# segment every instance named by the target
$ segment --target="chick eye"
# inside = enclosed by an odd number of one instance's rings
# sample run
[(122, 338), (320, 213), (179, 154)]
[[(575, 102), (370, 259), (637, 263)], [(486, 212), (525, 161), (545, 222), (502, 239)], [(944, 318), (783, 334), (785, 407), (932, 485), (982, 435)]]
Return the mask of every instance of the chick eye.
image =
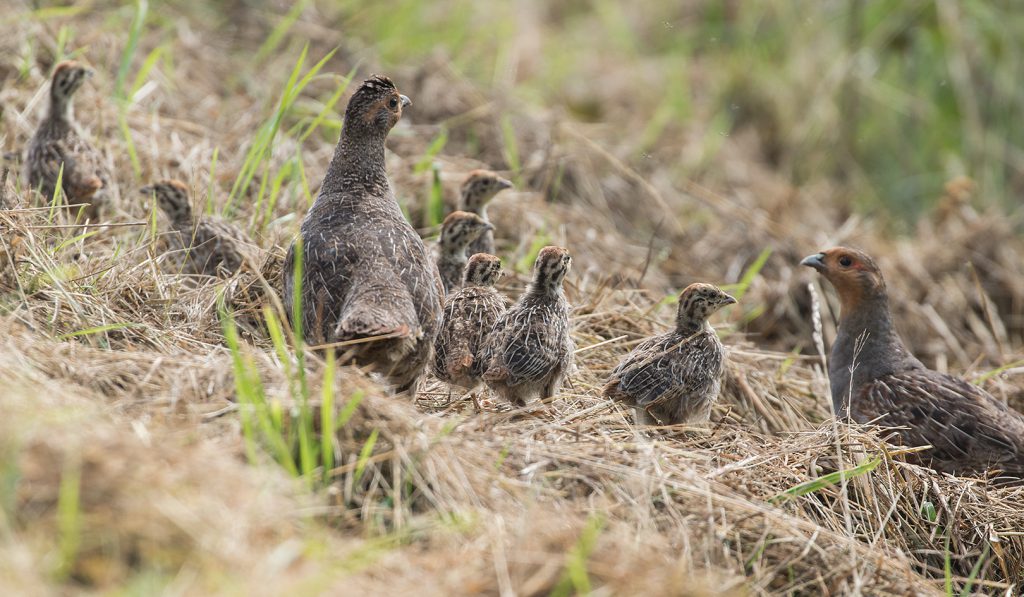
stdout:
[(392, 97), (389, 102), (389, 107), (393, 109), (397, 107), (398, 105), (398, 99), (394, 97)]
[(853, 261), (849, 256), (841, 256), (838, 260), (839, 264), (844, 267), (848, 267), (852, 265)]

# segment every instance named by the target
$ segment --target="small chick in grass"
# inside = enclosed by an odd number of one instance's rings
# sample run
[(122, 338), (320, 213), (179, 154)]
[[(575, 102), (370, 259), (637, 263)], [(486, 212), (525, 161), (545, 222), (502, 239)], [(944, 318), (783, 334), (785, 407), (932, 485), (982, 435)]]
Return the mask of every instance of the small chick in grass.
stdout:
[(493, 255), (479, 253), (472, 256), (465, 268), (463, 285), (446, 298), (439, 335), (434, 345), (434, 357), (432, 369), (435, 376), (449, 384), (471, 390), (481, 382), (479, 373), (474, 372), (474, 364), (479, 360), (481, 350), (495, 323), (506, 310), (507, 306), (504, 298), (494, 286), (502, 275), (500, 259)]
[(176, 256), (183, 273), (226, 277), (235, 273), (245, 264), (247, 257), (255, 257), (257, 252), (256, 246), (243, 231), (233, 224), (219, 218), (206, 216), (194, 217), (190, 201), (188, 187), (178, 180), (164, 180), (139, 189), (142, 195), (155, 197), (158, 205), (167, 216), (175, 233), (170, 238), (173, 249), (180, 251), (181, 255)]
[(63, 61), (56, 66), (51, 81), (48, 112), (28, 143), (24, 166), (26, 179), (31, 187), (37, 189), (48, 199), (53, 196), (59, 179), (64, 196), (69, 204), (87, 203), (86, 215), (94, 220), (99, 214), (99, 208), (108, 190), (110, 177), (102, 163), (102, 157), (89, 141), (74, 117), (73, 96), (87, 79), (93, 76), (93, 71), (74, 61)]
[(492, 231), (493, 227), (476, 214), (463, 211), (455, 211), (448, 215), (443, 222), (437, 250), (437, 266), (446, 293), (452, 292), (462, 284), (464, 272), (468, 261), (467, 250), (470, 244), (486, 232)]
[(886, 284), (876, 263), (865, 252), (845, 247), (838, 247), (806, 257), (800, 264), (813, 268), (826, 278), (836, 290), (841, 304), (838, 332), (832, 347), (828, 363), (833, 407), (838, 415), (858, 423), (895, 428), (905, 446), (932, 446), (916, 459), (936, 470), (953, 474), (978, 474), (994, 469), (1017, 481), (1024, 480), (1024, 417), (979, 387), (960, 378), (928, 369), (905, 347), (896, 330), (890, 310)]
[[(491, 200), (500, 192), (513, 187), (511, 182), (488, 170), (475, 170), (470, 172), (460, 189), (459, 209), (465, 211), (479, 215), (485, 222), (490, 223), (487, 213), (487, 207)], [(468, 252), (470, 255), (478, 253), (496, 254), (493, 229), (486, 231), (477, 239), (470, 244)]]
[(549, 245), (541, 250), (534, 265), (534, 278), (519, 300), (499, 318), (487, 339), (478, 364), (473, 367), (491, 390), (511, 404), (522, 406), (536, 398), (545, 399), (557, 393), (574, 363), (574, 345), (570, 335), (569, 306), (563, 293), (563, 281), (571, 266), (572, 260), (567, 249)]
[(675, 328), (668, 332), (649, 338), (634, 348), (615, 369), (603, 389), (604, 396), (634, 407), (637, 425), (667, 425), (704, 422), (709, 419), (711, 408), (720, 391), (725, 362), (725, 350), (717, 334), (708, 321), (709, 317), (723, 307), (736, 303), (734, 298), (711, 284), (695, 283), (683, 290), (679, 297)]

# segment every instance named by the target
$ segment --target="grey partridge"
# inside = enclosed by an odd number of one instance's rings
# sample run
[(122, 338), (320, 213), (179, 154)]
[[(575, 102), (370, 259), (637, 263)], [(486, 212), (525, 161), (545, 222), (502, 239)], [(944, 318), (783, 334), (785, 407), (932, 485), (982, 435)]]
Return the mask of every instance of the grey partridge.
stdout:
[(709, 317), (720, 309), (737, 301), (733, 297), (710, 284), (694, 283), (680, 293), (674, 330), (647, 339), (633, 349), (615, 368), (603, 390), (605, 396), (635, 407), (635, 423), (665, 425), (704, 422), (709, 419), (711, 408), (718, 396), (725, 364), (725, 350), (717, 334), (708, 321)]
[(463, 211), (455, 211), (448, 215), (443, 222), (438, 247), (437, 266), (446, 294), (458, 288), (462, 283), (464, 272), (468, 259), (467, 250), (471, 242), (479, 238), (483, 234), (493, 229), (491, 225), (487, 223), (478, 215)]
[(998, 469), (1007, 477), (1024, 478), (1024, 417), (977, 386), (960, 378), (930, 370), (907, 350), (895, 329), (884, 279), (876, 263), (861, 250), (838, 247), (805, 258), (801, 263), (818, 271), (830, 282), (838, 294), (841, 308), (838, 331), (828, 363), (833, 405), (837, 413), (858, 423), (868, 423), (895, 428), (903, 444), (914, 447), (930, 445), (930, 449), (920, 454), (920, 462), (939, 471), (955, 474), (973, 474)]
[(567, 250), (561, 247), (549, 246), (541, 250), (535, 262), (533, 279), (519, 300), (499, 318), (485, 343), (477, 370), (488, 387), (509, 403), (522, 406), (536, 398), (548, 398), (556, 394), (574, 364), (574, 345), (570, 335), (569, 306), (563, 293), (563, 281), (571, 266), (571, 258)]
[(485, 341), (498, 319), (506, 310), (507, 306), (504, 298), (494, 286), (502, 274), (500, 258), (492, 255), (479, 253), (472, 256), (465, 268), (463, 285), (446, 297), (440, 331), (434, 346), (433, 372), (436, 377), (451, 384), (467, 389), (474, 389), (480, 382), (479, 374), (474, 372), (474, 365), (478, 360)]
[[(396, 200), (385, 169), (385, 139), (410, 102), (386, 76), (372, 76), (361, 84), (348, 102), (341, 136), (318, 196), (302, 222), (299, 235), (303, 252), (301, 288), (302, 328), (307, 341), (314, 344), (342, 344), (354, 363), (370, 366), (382, 373), (399, 392), (412, 392), (427, 363), (440, 321), (443, 291), (436, 266), (419, 235), (406, 220)], [(285, 262), (283, 298), (290, 315), (294, 284), (294, 265), (297, 244), (292, 244)]]
[(66, 201), (71, 204), (82, 203), (91, 204), (86, 214), (95, 219), (110, 179), (99, 153), (90, 143), (74, 118), (73, 96), (93, 71), (74, 61), (64, 61), (56, 66), (51, 80), (48, 111), (27, 146), (24, 166), (26, 179), (31, 187), (37, 189), (47, 198), (52, 197), (59, 177)]
[[(499, 192), (514, 187), (510, 181), (488, 170), (475, 170), (470, 172), (460, 188), (459, 209), (477, 214), (486, 222), (490, 223), (487, 214), (487, 205)], [(482, 253), (495, 254), (493, 228), (484, 232), (481, 237), (471, 243), (469, 249), (468, 254)]]
[(188, 186), (177, 180), (163, 180), (139, 189), (142, 195), (155, 197), (158, 205), (170, 221), (173, 233), (169, 236), (171, 248), (178, 251), (178, 261), (182, 273), (225, 277), (236, 273), (249, 259), (258, 257), (258, 247), (243, 231), (233, 224), (220, 218), (209, 216), (194, 217)]

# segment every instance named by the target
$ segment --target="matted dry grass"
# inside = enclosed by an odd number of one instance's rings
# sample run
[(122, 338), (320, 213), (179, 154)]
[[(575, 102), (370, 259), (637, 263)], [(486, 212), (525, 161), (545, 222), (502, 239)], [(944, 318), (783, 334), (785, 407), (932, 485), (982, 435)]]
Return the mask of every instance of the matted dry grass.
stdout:
[[(150, 207), (132, 192), (152, 177), (178, 176), (203, 193), (217, 147), (214, 205), (220, 206), (245, 157), (243, 148), (278, 94), (268, 77), (248, 71), (236, 48), (259, 43), (269, 26), (258, 14), (233, 36), (220, 36), (168, 8), (178, 27), (161, 39), (174, 54), (174, 71), (160, 67), (126, 113), (143, 172), (138, 178), (127, 164), (116, 108), (106, 97), (118, 60), (120, 34), (98, 25), (111, 12), (75, 16), (76, 44), (100, 74), (82, 92), (77, 110), (114, 167), (118, 197), (102, 228), (76, 226), (73, 209), (50, 210), (42, 199), (9, 184), (0, 218), (0, 499), (0, 582), (7, 592), (38, 593), (129, 588), (198, 594), (220, 591), (270, 593), (567, 594), (588, 587), (601, 594), (942, 594), (947, 576), (958, 590), (972, 574), (976, 592), (1013, 595), (1024, 583), (1024, 490), (945, 476), (911, 465), (874, 430), (835, 424), (829, 414), (827, 382), (812, 340), (811, 275), (797, 267), (800, 256), (846, 241), (870, 249), (887, 273), (902, 330), (913, 349), (932, 365), (964, 373), (1021, 408), (1020, 366), (986, 374), (1020, 358), (1024, 325), (1024, 245), (1015, 216), (975, 211), (963, 180), (951, 185), (943, 208), (911, 238), (892, 239), (877, 221), (850, 215), (827, 181), (794, 189), (761, 161), (757, 138), (741, 132), (724, 142), (718, 165), (696, 182), (653, 164), (630, 165), (614, 131), (571, 123), (553, 112), (508, 105), (459, 77), (439, 58), (393, 71), (399, 86), (416, 104), (391, 138), (389, 164), (399, 194), (420, 226), (432, 173), (414, 168), (444, 122), (451, 139), (438, 157), (449, 203), (464, 172), (481, 165), (507, 169), (500, 118), (514, 122), (524, 185), (498, 198), (493, 211), (506, 264), (521, 262), (538, 236), (570, 248), (577, 266), (569, 281), (579, 369), (564, 392), (550, 403), (513, 411), (489, 404), (478, 413), (469, 399), (428, 378), (415, 404), (388, 396), (370, 376), (346, 366), (333, 380), (340, 409), (356, 394), (366, 396), (337, 438), (338, 461), (329, 485), (312, 489), (291, 478), (264, 453), (247, 460), (232, 364), (217, 305), (235, 308), (249, 355), (271, 400), (293, 409), (291, 382), (263, 327), (260, 308), (269, 301), (260, 278), (248, 270), (228, 281), (179, 277), (149, 225)], [(637, 432), (626, 411), (598, 396), (606, 373), (639, 338), (664, 329), (675, 307), (664, 296), (693, 280), (736, 284), (765, 248), (772, 254), (718, 326), (731, 352), (723, 394), (707, 428)], [(8, 67), (31, 39), (40, 45), (23, 77), (5, 69), (0, 130), (5, 152), (19, 148), (31, 133), (56, 40), (55, 24), (25, 18), (1, 46)], [(306, 207), (301, 189), (288, 187), (259, 243), (279, 257)], [(333, 58), (302, 99), (316, 108), (363, 54), (349, 49)], [(335, 131), (312, 135), (301, 146), (312, 192), (333, 150)], [(317, 59), (328, 51), (333, 36), (304, 18), (297, 25)], [(803, 493), (806, 483), (871, 463), (874, 469)], [(282, 137), (269, 163), (274, 170), (293, 156), (298, 143)], [(286, 75), (297, 53), (281, 52), (260, 71)], [(821, 287), (826, 341), (833, 332), (831, 295)], [(309, 385), (319, 397), (324, 364), (309, 360)], [(253, 188), (234, 218), (253, 222)], [(513, 296), (526, 281), (517, 273), (502, 286)], [(224, 60), (208, 61), (197, 48), (223, 52)], [(697, 137), (671, 140), (685, 152)], [(378, 435), (371, 453), (359, 458), (373, 432)], [(140, 54), (157, 43), (143, 36)], [(273, 258), (263, 278), (274, 279)]]

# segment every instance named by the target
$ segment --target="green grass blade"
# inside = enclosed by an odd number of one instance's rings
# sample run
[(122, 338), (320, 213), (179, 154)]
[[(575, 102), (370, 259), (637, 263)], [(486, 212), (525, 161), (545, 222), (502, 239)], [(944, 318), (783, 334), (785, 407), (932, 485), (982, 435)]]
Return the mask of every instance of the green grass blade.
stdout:
[(309, 4), (311, 0), (301, 0), (296, 2), (282, 20), (277, 24), (257, 51), (256, 55), (254, 59), (254, 63), (259, 64), (277, 49), (285, 36), (295, 23)]
[(815, 479), (801, 483), (774, 496), (769, 501), (773, 503), (779, 503), (787, 499), (806, 495), (836, 484), (873, 471), (882, 461), (881, 456), (875, 456), (852, 468), (841, 471), (836, 471)]
[(357, 485), (360, 482), (365, 471), (365, 468), (372, 453), (379, 434), (379, 429), (374, 429), (365, 443), (362, 448), (359, 455), (354, 473), (354, 481)]
[(329, 348), (326, 352), (321, 391), (320, 422), (321, 437), (320, 441), (321, 453), (321, 461), (324, 473), (321, 481), (326, 484), (329, 480), (329, 472), (334, 468), (335, 458), (335, 435), (334, 388), (335, 373), (336, 365), (334, 348)]
[(81, 543), (81, 462), (76, 454), (69, 454), (62, 472), (59, 488), (57, 510), (57, 524), (59, 536), (58, 544), (59, 560), (57, 575), (61, 580), (68, 578), (75, 564)]

